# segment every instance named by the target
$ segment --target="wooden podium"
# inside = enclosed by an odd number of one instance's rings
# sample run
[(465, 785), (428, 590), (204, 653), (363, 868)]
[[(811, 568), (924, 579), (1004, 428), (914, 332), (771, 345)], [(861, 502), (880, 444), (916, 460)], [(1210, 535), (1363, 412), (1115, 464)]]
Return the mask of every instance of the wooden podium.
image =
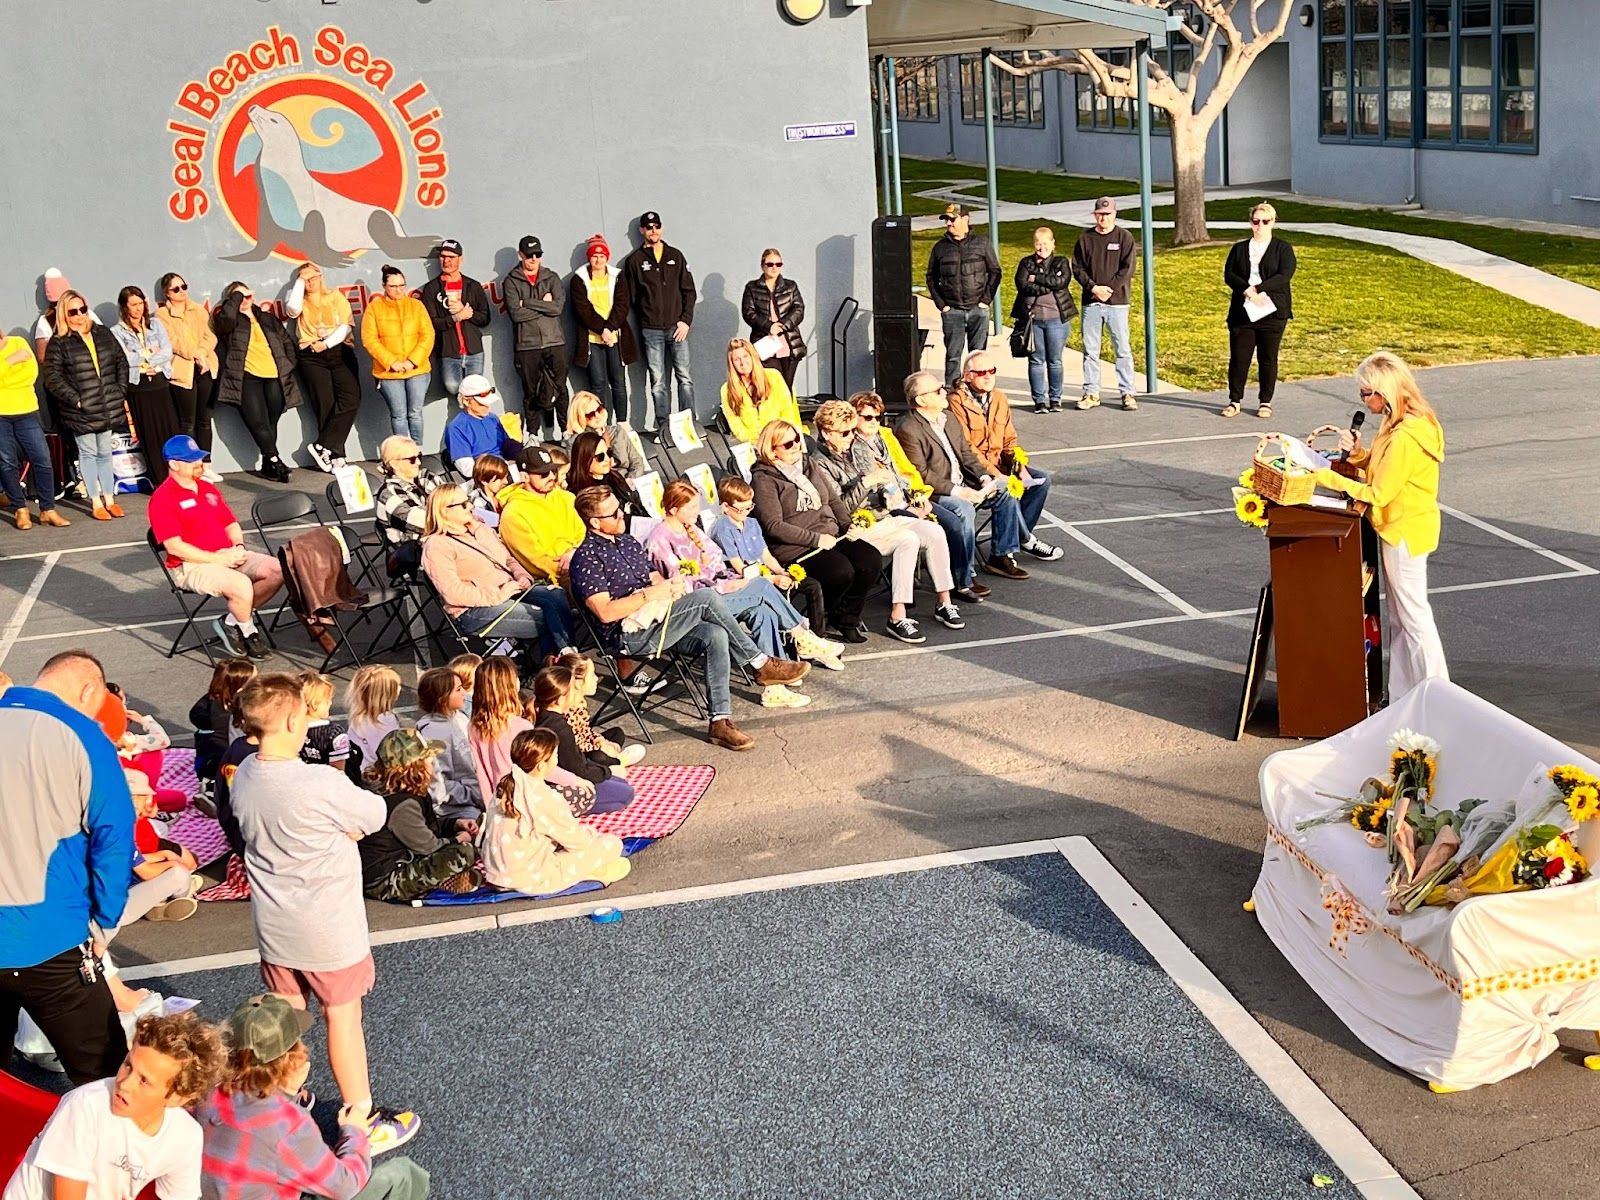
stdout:
[(1267, 601), (1276, 666), (1280, 736), (1325, 738), (1365, 719), (1377, 706), (1383, 694), (1382, 650), (1378, 638), (1367, 644), (1367, 628), (1379, 629), (1378, 581), (1379, 559), (1377, 535), (1362, 517), (1365, 505), (1346, 512), (1308, 507), (1271, 505), (1266, 530), (1270, 548), (1271, 582)]

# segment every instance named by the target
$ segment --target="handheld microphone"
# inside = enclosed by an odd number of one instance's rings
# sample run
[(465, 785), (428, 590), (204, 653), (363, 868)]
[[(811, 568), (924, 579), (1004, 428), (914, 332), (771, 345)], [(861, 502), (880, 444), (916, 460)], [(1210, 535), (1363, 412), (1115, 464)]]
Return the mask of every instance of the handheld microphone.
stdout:
[[(1367, 410), (1363, 408), (1357, 410), (1353, 415), (1350, 423), (1349, 430), (1352, 435), (1357, 435), (1367, 416)], [(1341, 462), (1348, 459), (1349, 451), (1339, 451), (1337, 457)]]

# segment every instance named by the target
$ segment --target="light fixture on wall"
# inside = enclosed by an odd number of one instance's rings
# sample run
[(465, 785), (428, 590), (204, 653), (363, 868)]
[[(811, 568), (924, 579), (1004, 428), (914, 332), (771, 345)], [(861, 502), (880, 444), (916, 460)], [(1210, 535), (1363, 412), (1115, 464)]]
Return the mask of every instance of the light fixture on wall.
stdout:
[(1315, 11), (1312, 4), (1308, 3), (1302, 6), (1298, 13), (1299, 23), (1304, 27), (1310, 27), (1313, 23), (1315, 16)]
[(816, 19), (826, 9), (826, 0), (780, 0), (779, 7), (785, 18), (797, 25), (803, 25)]

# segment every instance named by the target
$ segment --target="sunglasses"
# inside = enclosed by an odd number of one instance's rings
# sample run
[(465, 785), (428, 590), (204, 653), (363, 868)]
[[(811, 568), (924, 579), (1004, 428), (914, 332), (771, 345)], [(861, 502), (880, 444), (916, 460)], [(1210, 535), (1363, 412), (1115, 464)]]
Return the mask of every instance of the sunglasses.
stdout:
[(763, 262), (762, 266), (765, 268), (780, 268), (784, 265), (783, 261), (780, 260), (776, 261), (771, 261)]
[(596, 408), (580, 415), (580, 419), (585, 422), (590, 421), (604, 414), (605, 410), (602, 408)]
[(858, 415), (858, 419), (864, 423), (878, 423), (880, 420), (880, 414), (863, 412)]
[(1378, 390), (1363, 387), (1358, 389), (1360, 397), (1364, 400), (1376, 396), (1381, 397), (1382, 393)]
[(973, 376), (982, 377), (993, 376), (997, 374), (997, 368), (992, 367), (987, 369), (971, 369), (966, 373)]
[(1270, 219), (1252, 218), (1250, 222), (1252, 226), (1265, 226), (1270, 225), (1274, 222)]
[(466, 501), (452, 502), (443, 506), (446, 510), (454, 509), (468, 509), (472, 506)]
[(607, 520), (621, 516), (622, 511), (620, 506), (607, 512), (602, 513), (598, 512), (594, 515), (594, 519), (603, 520)]
[(406, 456), (395, 459), (396, 462), (407, 462), (415, 464), (421, 462), (421, 454)]
[(87, 307), (75, 307), (67, 310), (66, 316), (72, 317), (85, 315), (88, 311)]
[(486, 391), (474, 394), (464, 399), (487, 403), (492, 400), (497, 394), (497, 389), (492, 387)]
[(189, 290), (186, 283), (170, 285), (166, 291), (170, 294), (186, 292)]
[(799, 445), (799, 438), (795, 437), (785, 441), (774, 443), (774, 449), (785, 451)]
[(661, 223), (655, 222), (641, 224), (641, 229), (647, 230), (656, 229), (662, 229)]
[(610, 461), (611, 456), (608, 450), (604, 449), (597, 449), (592, 457), (592, 461), (600, 462), (601, 461)]
[(937, 395), (943, 396), (948, 394), (949, 390), (946, 386), (940, 386), (933, 389), (921, 393), (917, 393), (913, 400), (927, 397)]
[(940, 218), (946, 224), (952, 223), (959, 218), (949, 215), (945, 215)]

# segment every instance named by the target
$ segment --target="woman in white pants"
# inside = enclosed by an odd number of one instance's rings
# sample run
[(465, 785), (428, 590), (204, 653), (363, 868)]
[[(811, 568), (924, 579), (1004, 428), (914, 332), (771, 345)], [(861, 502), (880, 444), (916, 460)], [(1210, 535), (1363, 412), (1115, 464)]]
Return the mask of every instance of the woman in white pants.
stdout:
[(815, 420), (819, 436), (814, 459), (834, 480), (846, 505), (856, 512), (865, 509), (875, 518), (869, 527), (857, 530), (853, 536), (873, 546), (891, 560), (891, 613), (885, 632), (901, 641), (917, 645), (927, 640), (906, 610), (912, 599), (919, 556), (925, 563), (936, 594), (935, 620), (950, 629), (964, 629), (965, 622), (950, 595), (954, 585), (948, 542), (940, 525), (930, 518), (929, 500), (911, 497), (907, 484), (891, 466), (881, 465), (857, 435), (859, 415), (850, 402), (829, 400), (817, 409)]
[(1440, 468), (1444, 454), (1444, 436), (1439, 420), (1422, 394), (1410, 367), (1396, 355), (1378, 351), (1359, 366), (1356, 377), (1362, 400), (1370, 411), (1384, 416), (1370, 452), (1361, 448), (1359, 435), (1346, 431), (1340, 438), (1351, 464), (1362, 469), (1362, 480), (1352, 480), (1326, 469), (1317, 472), (1317, 483), (1369, 504), (1368, 518), (1381, 539), (1381, 555), (1386, 586), (1390, 652), (1389, 699), (1392, 703), (1425, 678), (1449, 678), (1446, 660), (1427, 594), (1427, 557), (1438, 547), (1441, 523), (1438, 496)]

